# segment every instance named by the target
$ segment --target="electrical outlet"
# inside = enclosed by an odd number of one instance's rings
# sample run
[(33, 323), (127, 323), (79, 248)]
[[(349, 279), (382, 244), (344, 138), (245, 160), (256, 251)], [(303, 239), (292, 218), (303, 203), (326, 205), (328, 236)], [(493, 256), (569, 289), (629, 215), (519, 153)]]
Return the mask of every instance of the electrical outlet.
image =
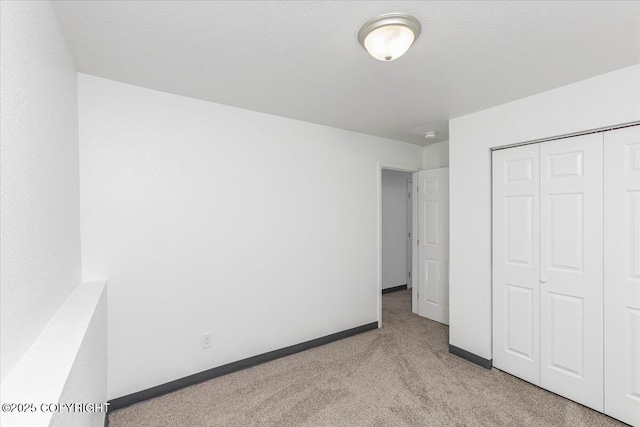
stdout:
[(212, 347), (213, 341), (213, 334), (211, 333), (204, 333), (202, 336), (202, 348), (205, 349), (211, 347)]

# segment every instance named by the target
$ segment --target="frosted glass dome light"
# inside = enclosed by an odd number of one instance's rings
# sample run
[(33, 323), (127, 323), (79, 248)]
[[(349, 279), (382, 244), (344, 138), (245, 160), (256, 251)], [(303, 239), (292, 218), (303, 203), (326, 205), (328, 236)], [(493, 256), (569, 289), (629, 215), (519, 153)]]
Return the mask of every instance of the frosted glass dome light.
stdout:
[(421, 26), (418, 20), (412, 16), (398, 13), (392, 13), (379, 16), (365, 23), (359, 31), (358, 38), (360, 42), (370, 55), (379, 60), (384, 61), (389, 61), (394, 60), (403, 55), (411, 46), (420, 33)]

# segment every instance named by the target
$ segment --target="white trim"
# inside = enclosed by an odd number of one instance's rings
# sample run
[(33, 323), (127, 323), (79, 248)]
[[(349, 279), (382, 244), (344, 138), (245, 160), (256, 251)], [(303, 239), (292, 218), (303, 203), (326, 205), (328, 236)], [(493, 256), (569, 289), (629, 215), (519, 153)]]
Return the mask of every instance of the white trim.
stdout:
[[(413, 235), (412, 244), (414, 249), (412, 253), (413, 257), (412, 271), (412, 313), (419, 315), (419, 300), (418, 296), (420, 283), (419, 282), (420, 273), (419, 264), (419, 248), (418, 241), (419, 231), (418, 227), (419, 221), (419, 200), (420, 196), (418, 191), (419, 183), (419, 174), (416, 172), (413, 182), (413, 192), (414, 196), (413, 209), (413, 224), (412, 237)], [(421, 169), (418, 172), (425, 170)]]
[[(377, 161), (377, 208), (378, 212), (377, 219), (377, 284), (378, 324), (378, 328), (382, 327), (382, 232), (382, 169), (401, 171), (413, 173), (417, 172), (421, 169), (415, 166)], [(413, 201), (412, 238), (415, 242), (417, 223), (417, 206), (416, 199), (414, 196)], [(412, 311), (416, 313), (417, 307), (413, 305), (417, 302), (415, 274), (412, 273)], [(417, 250), (413, 250), (412, 270), (417, 272)], [(413, 179), (414, 191), (417, 184), (417, 179)]]

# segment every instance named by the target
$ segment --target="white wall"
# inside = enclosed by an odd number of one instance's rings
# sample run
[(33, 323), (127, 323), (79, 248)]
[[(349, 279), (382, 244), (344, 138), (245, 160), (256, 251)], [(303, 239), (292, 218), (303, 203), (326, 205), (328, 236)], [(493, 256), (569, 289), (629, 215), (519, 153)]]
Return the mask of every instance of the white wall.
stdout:
[(412, 173), (383, 169), (381, 185), (382, 193), (382, 289), (408, 284), (407, 279), (407, 234), (411, 227), (411, 223), (407, 224), (407, 179), (411, 179)]
[(444, 141), (442, 142), (428, 145), (423, 148), (423, 170), (433, 169), (443, 168), (449, 166), (449, 141)]
[(0, 40), (1, 46), (0, 67), (0, 124), (1, 146), (0, 150), (1, 236), (0, 260), (1, 306), (1, 352), (3, 380), (65, 300), (80, 283), (80, 240), (78, 158), (77, 99), (76, 71), (49, 2), (2, 2), (0, 6)]
[[(109, 398), (116, 398), (210, 368), (378, 320), (377, 248), (378, 206), (378, 161), (420, 166), (422, 148), (412, 145), (145, 89), (85, 75), (79, 75), (79, 95), (83, 278), (108, 277)], [(213, 332), (213, 348), (201, 349), (201, 335), (206, 332)]]
[(450, 344), (488, 359), (492, 358), (491, 331), (491, 185), (490, 148), (640, 120), (640, 65), (636, 65), (456, 119), (450, 121), (450, 246), (451, 265), (450, 288)]

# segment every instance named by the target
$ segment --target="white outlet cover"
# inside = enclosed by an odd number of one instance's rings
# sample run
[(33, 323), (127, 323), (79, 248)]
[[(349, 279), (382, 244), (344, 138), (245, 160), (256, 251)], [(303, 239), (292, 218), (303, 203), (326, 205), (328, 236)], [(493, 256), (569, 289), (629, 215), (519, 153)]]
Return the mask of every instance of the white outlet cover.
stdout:
[(213, 334), (211, 333), (204, 333), (202, 337), (202, 348), (204, 349), (212, 347), (213, 341)]

